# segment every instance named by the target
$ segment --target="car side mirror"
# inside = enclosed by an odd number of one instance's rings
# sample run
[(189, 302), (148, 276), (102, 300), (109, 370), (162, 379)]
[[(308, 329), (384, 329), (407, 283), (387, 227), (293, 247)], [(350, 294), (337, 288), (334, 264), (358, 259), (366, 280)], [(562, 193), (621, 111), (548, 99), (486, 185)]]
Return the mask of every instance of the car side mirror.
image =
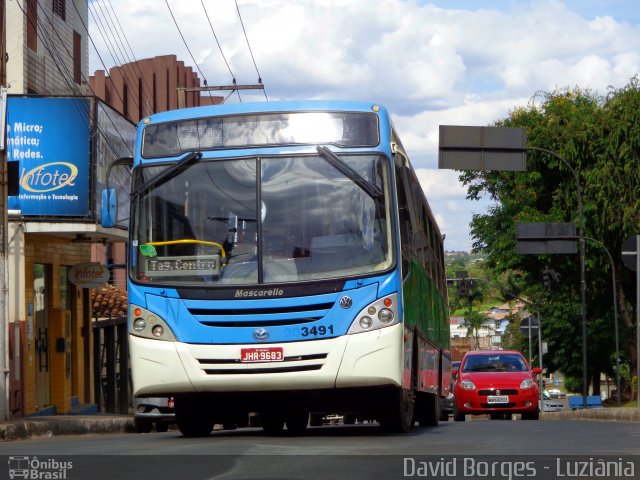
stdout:
[(536, 367), (532, 369), (532, 373), (536, 375), (540, 374), (542, 373), (542, 369), (538, 367)]
[(451, 370), (451, 375), (455, 378), (457, 376), (458, 370), (454, 368), (454, 369)]

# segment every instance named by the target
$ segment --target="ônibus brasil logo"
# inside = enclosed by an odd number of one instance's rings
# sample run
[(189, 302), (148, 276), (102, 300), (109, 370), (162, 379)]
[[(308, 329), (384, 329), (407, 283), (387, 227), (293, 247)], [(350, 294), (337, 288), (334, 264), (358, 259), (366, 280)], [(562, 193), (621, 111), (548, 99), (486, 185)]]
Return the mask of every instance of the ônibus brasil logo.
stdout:
[(73, 468), (72, 461), (61, 461), (50, 458), (42, 460), (37, 457), (21, 456), (9, 456), (8, 460), (9, 478), (39, 479), (67, 480), (67, 471)]
[(28, 171), (23, 168), (20, 180), (20, 186), (27, 191), (39, 193), (57, 190), (67, 186), (73, 186), (78, 173), (78, 169), (76, 165), (66, 162), (53, 162), (44, 165), (40, 165)]

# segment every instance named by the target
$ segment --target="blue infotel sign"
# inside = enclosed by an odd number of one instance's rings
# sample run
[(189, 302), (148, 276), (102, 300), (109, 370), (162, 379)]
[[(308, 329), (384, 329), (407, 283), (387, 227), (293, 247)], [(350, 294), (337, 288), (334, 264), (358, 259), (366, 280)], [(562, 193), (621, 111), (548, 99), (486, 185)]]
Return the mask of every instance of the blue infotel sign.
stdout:
[(9, 96), (7, 103), (7, 162), (18, 162), (19, 180), (19, 194), (8, 198), (10, 214), (30, 216), (89, 216), (90, 133), (89, 126), (90, 99), (85, 97), (77, 98), (58, 98)]

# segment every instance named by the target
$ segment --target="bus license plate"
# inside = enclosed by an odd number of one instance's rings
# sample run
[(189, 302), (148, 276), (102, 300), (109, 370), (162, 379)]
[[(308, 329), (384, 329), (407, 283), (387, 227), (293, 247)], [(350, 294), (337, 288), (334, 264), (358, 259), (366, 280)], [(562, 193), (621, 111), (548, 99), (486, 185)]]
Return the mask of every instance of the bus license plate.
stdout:
[(241, 362), (263, 362), (284, 361), (283, 347), (262, 347), (260, 348), (245, 348), (241, 349)]
[(488, 396), (488, 403), (491, 404), (496, 404), (509, 403), (509, 397), (507, 396)]

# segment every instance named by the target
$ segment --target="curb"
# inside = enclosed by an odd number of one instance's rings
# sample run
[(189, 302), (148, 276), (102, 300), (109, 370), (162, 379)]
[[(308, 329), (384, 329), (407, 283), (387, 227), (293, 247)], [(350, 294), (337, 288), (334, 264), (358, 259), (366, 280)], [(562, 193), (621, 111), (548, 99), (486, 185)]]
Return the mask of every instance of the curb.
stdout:
[(545, 412), (541, 414), (541, 418), (545, 420), (583, 420), (587, 419), (613, 421), (640, 421), (640, 409), (632, 408), (605, 407), (607, 408), (598, 408), (562, 411), (563, 412)]
[(131, 433), (135, 431), (133, 416), (120, 416), (92, 415), (90, 416), (65, 416), (35, 417), (27, 419), (12, 420), (8, 422), (0, 424), (0, 441), (9, 441), (37, 436), (51, 436), (77, 434)]

